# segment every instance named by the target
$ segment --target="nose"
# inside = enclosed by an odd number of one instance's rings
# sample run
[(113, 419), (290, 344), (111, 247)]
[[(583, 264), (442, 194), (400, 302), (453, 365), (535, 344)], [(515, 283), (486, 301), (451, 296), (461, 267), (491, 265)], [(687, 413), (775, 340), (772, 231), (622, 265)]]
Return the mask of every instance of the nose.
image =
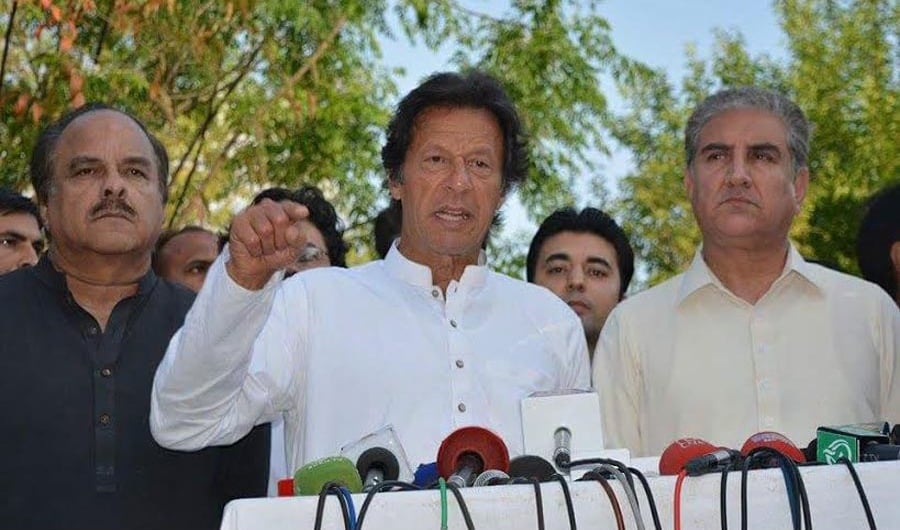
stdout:
[(734, 157), (733, 161), (726, 171), (726, 181), (729, 186), (734, 186), (749, 187), (751, 181), (749, 165), (746, 162), (743, 157)]
[(571, 291), (583, 291), (585, 286), (584, 285), (584, 273), (580, 267), (572, 267), (569, 272), (567, 276), (567, 289)]
[(461, 191), (470, 190), (473, 186), (472, 179), (465, 161), (462, 157), (459, 157), (454, 160), (452, 167), (452, 171), (449, 177), (448, 187), (454, 190)]
[(23, 268), (35, 265), (38, 261), (38, 255), (36, 249), (31, 244), (27, 244), (27, 241), (20, 245), (21, 248), (17, 265), (19, 268)]
[(104, 197), (124, 197), (126, 192), (125, 179), (116, 168), (106, 172), (106, 177), (103, 184), (103, 193)]

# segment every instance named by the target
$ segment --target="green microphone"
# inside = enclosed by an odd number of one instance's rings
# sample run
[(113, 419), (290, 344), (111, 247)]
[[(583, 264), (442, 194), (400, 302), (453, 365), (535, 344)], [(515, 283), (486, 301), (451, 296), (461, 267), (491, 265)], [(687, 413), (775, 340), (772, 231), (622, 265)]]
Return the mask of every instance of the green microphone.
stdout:
[(331, 482), (340, 484), (347, 488), (351, 493), (359, 493), (362, 489), (362, 483), (359, 473), (355, 464), (345, 457), (336, 456), (324, 458), (310, 462), (299, 468), (294, 475), (294, 494), (299, 496), (306, 495), (318, 495), (325, 484)]

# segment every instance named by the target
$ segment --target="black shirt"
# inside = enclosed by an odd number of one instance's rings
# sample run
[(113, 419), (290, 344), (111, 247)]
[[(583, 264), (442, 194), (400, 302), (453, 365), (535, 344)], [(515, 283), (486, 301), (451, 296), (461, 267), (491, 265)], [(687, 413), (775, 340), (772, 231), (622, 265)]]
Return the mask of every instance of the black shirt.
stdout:
[(16, 271), (0, 277), (0, 505), (0, 524), (3, 528), (130, 529), (211, 529), (219, 527), (223, 506), (231, 498), (265, 496), (268, 470), (269, 442), (268, 425), (258, 427), (236, 445), (188, 453), (166, 450), (155, 443), (149, 430), (148, 414), (153, 376), (172, 335), (180, 327), (194, 296), (190, 291), (160, 279), (151, 270), (139, 282), (138, 293), (117, 303), (103, 331), (93, 317), (75, 302), (62, 276), (45, 256), (34, 268)]

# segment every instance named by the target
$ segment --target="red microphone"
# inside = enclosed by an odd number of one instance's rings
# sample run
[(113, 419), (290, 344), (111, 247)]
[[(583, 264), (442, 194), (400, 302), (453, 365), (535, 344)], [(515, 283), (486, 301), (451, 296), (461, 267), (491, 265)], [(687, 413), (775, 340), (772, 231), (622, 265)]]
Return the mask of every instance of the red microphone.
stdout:
[(771, 431), (765, 431), (754, 434), (748, 438), (741, 448), (741, 452), (746, 458), (752, 450), (762, 447), (768, 448), (778, 452), (790, 458), (797, 463), (802, 463), (806, 462), (805, 456), (799, 448), (785, 436), (779, 433)]
[(695, 438), (682, 438), (673, 442), (665, 449), (660, 458), (659, 465), (659, 471), (661, 475), (677, 475), (684, 467), (687, 462), (699, 457), (715, 452), (718, 448), (707, 441)]
[(486, 469), (492, 469), (508, 472), (509, 468), (509, 456), (507, 448), (501, 438), (489, 430), (480, 427), (470, 426), (458, 429), (452, 433), (442, 442), (437, 455), (437, 463), (439, 475), (445, 478), (450, 483), (460, 487), (469, 486), (477, 475), (481, 473)]

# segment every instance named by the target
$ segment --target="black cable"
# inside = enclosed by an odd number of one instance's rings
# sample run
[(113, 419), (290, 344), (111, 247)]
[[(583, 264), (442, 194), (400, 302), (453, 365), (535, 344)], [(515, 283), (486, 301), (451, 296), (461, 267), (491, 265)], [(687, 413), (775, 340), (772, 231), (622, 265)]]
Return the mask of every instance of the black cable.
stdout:
[(475, 530), (474, 524), (472, 520), (467, 506), (457, 486), (447, 483), (446, 488), (451, 491), (456, 499), (465, 521), (466, 526), (468, 530)]
[(567, 467), (567, 470), (577, 466), (592, 464), (607, 464), (618, 468), (626, 477), (629, 485), (634, 491), (634, 486), (633, 479), (631, 475), (631, 470), (623, 463), (619, 461), (611, 459), (597, 457), (599, 458), (588, 458), (575, 460), (571, 461)]
[(804, 480), (799, 470), (799, 466), (791, 460), (801, 500), (801, 504), (806, 530), (812, 530), (811, 511), (807, 492)]
[(314, 526), (314, 530), (321, 530), (323, 519), (325, 500), (329, 494), (335, 494), (340, 504), (345, 530), (351, 530), (351, 523), (349, 517), (349, 508), (340, 489), (342, 485), (334, 482), (326, 482), (320, 491), (317, 506)]
[(541, 489), (540, 482), (537, 478), (532, 477), (526, 480), (533, 485), (535, 493), (535, 501), (537, 514), (538, 530), (545, 530), (545, 524)]
[[(750, 467), (762, 457), (777, 458), (783, 473), (789, 502), (792, 506), (792, 521), (794, 528), (799, 530), (801, 524), (800, 513), (794, 514), (795, 506), (798, 496), (801, 504), (803, 524), (806, 529), (812, 529), (812, 524), (808, 498), (805, 486), (797, 465), (792, 459), (777, 450), (767, 447), (760, 447), (751, 451), (744, 461), (742, 468), (741, 499), (741, 530), (746, 530), (748, 515), (747, 490), (747, 473)], [(726, 521), (724, 497), (720, 498), (722, 512), (723, 530), (725, 527)], [(723, 494), (724, 495), (725, 475), (723, 475)]]
[(410, 483), (398, 481), (384, 481), (375, 486), (368, 492), (360, 509), (357, 519), (355, 530), (360, 530), (362, 527), (364, 519), (370, 504), (376, 494), (388, 489), (397, 488), (403, 491), (408, 491), (421, 490), (421, 488)]
[(874, 519), (868, 500), (868, 499), (854, 466), (846, 457), (841, 457), (837, 461), (846, 465), (850, 473), (865, 511), (866, 516), (869, 528), (873, 530), (877, 528)]
[(655, 530), (662, 530), (661, 522), (659, 516), (654, 496), (647, 480), (643, 473), (638, 469), (631, 467), (625, 468), (632, 474), (638, 477), (645, 492), (651, 512), (652, 517), (654, 524)]
[(558, 473), (554, 473), (551, 477), (551, 479), (558, 481), (561, 487), (563, 493), (570, 525), (570, 530), (577, 530), (576, 518), (575, 516), (574, 507), (569, 489), (566, 478)]
[(735, 465), (736, 461), (734, 460), (722, 467), (721, 473), (720, 494), (720, 512), (721, 530), (727, 530), (727, 481), (729, 472), (732, 471)]

